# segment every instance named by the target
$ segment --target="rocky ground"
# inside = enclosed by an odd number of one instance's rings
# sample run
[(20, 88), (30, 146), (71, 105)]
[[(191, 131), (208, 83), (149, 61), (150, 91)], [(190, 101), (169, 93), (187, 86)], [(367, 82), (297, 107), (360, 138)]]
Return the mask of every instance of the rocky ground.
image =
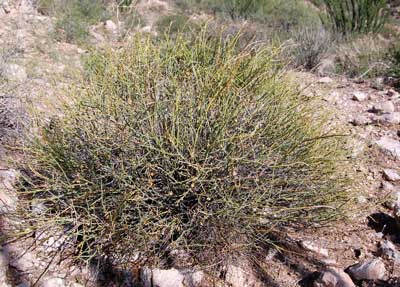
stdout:
[[(94, 266), (78, 266), (63, 258), (50, 256), (48, 252), (57, 247), (58, 238), (52, 236), (45, 245), (38, 246), (36, 237), (3, 244), (0, 255), (0, 286), (156, 286), (160, 287), (185, 286), (283, 286), (347, 287), (356, 286), (400, 286), (400, 124), (400, 94), (379, 82), (355, 82), (344, 78), (295, 72), (292, 76), (303, 84), (308, 95), (318, 99), (318, 104), (332, 111), (332, 124), (344, 126), (344, 134), (349, 135), (351, 156), (355, 160), (354, 173), (359, 180), (354, 189), (358, 191), (350, 210), (352, 215), (347, 221), (338, 222), (320, 229), (291, 233), (289, 243), (279, 252), (271, 249), (258, 266), (244, 262), (224, 267), (219, 279), (209, 278), (201, 271), (169, 269), (171, 270), (130, 268), (123, 270), (99, 270)], [(80, 70), (80, 57), (86, 51), (78, 46), (52, 40), (50, 35), (54, 19), (39, 14), (28, 1), (23, 0), (10, 3), (0, 2), (0, 49), (3, 55), (0, 61), (0, 104), (6, 107), (0, 116), (0, 173), (1, 226), (11, 223), (7, 218), (7, 211), (17, 203), (12, 189), (17, 173), (14, 168), (19, 156), (18, 151), (12, 148), (15, 142), (6, 139), (35, 126), (26, 116), (27, 107), (32, 106), (46, 118), (57, 112), (57, 106), (65, 100), (63, 90), (67, 84), (76, 78)], [(92, 27), (90, 36), (93, 44), (100, 45), (105, 42), (118, 42), (121, 37), (118, 24), (108, 21)], [(163, 1), (142, 1), (140, 9), (153, 12), (146, 14), (148, 25), (140, 29), (151, 32), (157, 10), (168, 14), (171, 8)]]

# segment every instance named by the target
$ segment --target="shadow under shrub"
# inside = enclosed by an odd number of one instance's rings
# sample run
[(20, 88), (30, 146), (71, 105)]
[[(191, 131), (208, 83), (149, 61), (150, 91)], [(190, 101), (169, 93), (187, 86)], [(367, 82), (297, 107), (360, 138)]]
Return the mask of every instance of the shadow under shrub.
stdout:
[(274, 57), (274, 49), (262, 49), (251, 45), (239, 50), (236, 45), (239, 36), (224, 41), (211, 39), (200, 32), (196, 39), (188, 39), (178, 35), (171, 40), (156, 42), (144, 35), (139, 35), (123, 49), (93, 54), (87, 61), (87, 77), (80, 92), (75, 94), (76, 102), (65, 109), (65, 115), (49, 124), (25, 149), (25, 163), (19, 193), (21, 199), (19, 210), (31, 230), (43, 231), (59, 225), (75, 242), (74, 255), (83, 260), (105, 257), (113, 262), (124, 263), (140, 260), (149, 264), (160, 264), (160, 260), (174, 250), (185, 251), (203, 264), (208, 264), (230, 255), (256, 252), (269, 241), (270, 232), (284, 232), (285, 228), (304, 228), (334, 219), (342, 214), (341, 207), (348, 199), (345, 156), (339, 138), (325, 133), (323, 120), (316, 119), (316, 110), (298, 90), (290, 86)]

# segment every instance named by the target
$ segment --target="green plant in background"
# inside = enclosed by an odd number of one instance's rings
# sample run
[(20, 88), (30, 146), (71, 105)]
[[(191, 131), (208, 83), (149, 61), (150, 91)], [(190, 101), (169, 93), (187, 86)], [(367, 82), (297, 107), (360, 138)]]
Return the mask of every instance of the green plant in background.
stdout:
[(162, 34), (170, 34), (172, 35), (178, 33), (194, 33), (199, 31), (200, 30), (200, 26), (191, 21), (189, 17), (185, 15), (181, 15), (180, 14), (176, 15), (169, 15), (162, 18), (156, 23), (157, 31), (161, 33)]
[(320, 18), (318, 9), (309, 5), (302, 1), (294, 0), (247, 0), (243, 1), (237, 0), (175, 0), (178, 6), (185, 10), (196, 10), (192, 7), (205, 10), (223, 15), (229, 15), (231, 19), (235, 20), (239, 18), (252, 20), (259, 23), (266, 24), (272, 29), (289, 32), (292, 29), (298, 29), (301, 27), (310, 26), (320, 24)]
[(118, 6), (123, 7), (128, 7), (135, 1), (131, 0), (117, 0), (118, 2)]
[(321, 26), (314, 27), (306, 27), (296, 30), (291, 33), (291, 39), (293, 39), (294, 44), (290, 47), (288, 49), (289, 56), (293, 58), (292, 62), (295, 67), (302, 67), (308, 70), (315, 68), (320, 62), (325, 55), (328, 50), (332, 45), (333, 41), (331, 34), (326, 29)]
[(389, 51), (390, 67), (389, 71), (388, 76), (391, 77), (392, 85), (398, 90), (400, 90), (400, 45), (397, 44), (392, 47), (391, 47)]
[(212, 0), (214, 1), (209, 1), (213, 10), (221, 12), (225, 12), (229, 14), (232, 19), (242, 18), (246, 19), (253, 14), (259, 9), (262, 8), (262, 3), (263, 5), (264, 0)]
[(254, 14), (253, 19), (259, 22), (266, 24), (272, 28), (279, 31), (279, 33), (287, 33), (308, 27), (312, 27), (321, 26), (321, 23), (319, 10), (309, 4), (307, 4), (303, 1), (291, 0), (268, 0), (263, 2), (262, 9), (258, 9), (256, 13)]
[(89, 26), (104, 20), (109, 16), (107, 10), (105, 1), (99, 0), (72, 0), (68, 1), (54, 0), (37, 0), (36, 5), (41, 13), (57, 17), (57, 21), (55, 24), (56, 31), (55, 36), (60, 40), (64, 40), (68, 42), (83, 42), (87, 36)]
[(336, 48), (335, 59), (337, 67), (337, 72), (353, 78), (370, 78), (383, 76), (387, 75), (389, 69), (391, 65), (391, 62), (388, 56), (389, 46), (385, 41), (381, 41), (379, 38), (367, 35), (361, 37), (357, 37), (352, 41), (343, 43)]
[(362, 33), (377, 32), (382, 28), (386, 21), (388, 16), (387, 9), (387, 0), (323, 0), (326, 7), (326, 11), (329, 19), (335, 31), (343, 35), (350, 35), (356, 33)]
[(40, 130), (40, 134), (27, 144), (19, 189), (20, 203), (18, 213), (22, 227), (27, 223), (27, 232), (34, 230), (44, 235), (57, 225), (74, 243), (74, 255), (83, 260), (106, 257), (113, 262), (131, 262), (138, 259), (150, 263), (157, 263), (174, 250), (183, 250), (204, 264), (217, 262), (230, 255), (245, 255), (262, 251), (271, 234), (284, 233), (286, 227), (303, 228), (334, 219), (342, 214), (342, 206), (349, 198), (346, 162), (340, 138), (326, 130), (325, 121), (316, 115), (317, 108), (288, 81), (275, 59), (276, 49), (251, 45), (241, 48), (237, 46), (239, 35), (223, 40), (210, 37), (204, 31), (190, 39), (179, 34), (156, 42), (149, 36), (138, 34), (134, 40), (118, 51), (96, 52), (86, 60), (87, 78), (75, 96), (76, 101), (65, 108), (63, 116)]

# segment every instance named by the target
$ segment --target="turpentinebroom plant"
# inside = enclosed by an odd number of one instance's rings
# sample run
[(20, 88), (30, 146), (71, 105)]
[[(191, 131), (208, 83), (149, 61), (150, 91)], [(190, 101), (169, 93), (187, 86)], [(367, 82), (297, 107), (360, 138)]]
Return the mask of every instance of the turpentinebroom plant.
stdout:
[(340, 138), (329, 133), (315, 106), (289, 82), (275, 57), (278, 50), (250, 45), (238, 47), (238, 35), (223, 40), (208, 37), (204, 32), (190, 39), (180, 35), (158, 42), (145, 35), (140, 35), (118, 51), (95, 52), (86, 60), (87, 74), (81, 89), (71, 96), (76, 100), (65, 108), (62, 116), (43, 128), (24, 148), (25, 162), (19, 187), (21, 226), (25, 232), (48, 234), (48, 230), (61, 230), (69, 248), (77, 258), (88, 261), (101, 258), (118, 263), (129, 263), (138, 260), (147, 264), (158, 264), (172, 252), (184, 252), (204, 264), (210, 264), (227, 256), (257, 252), (270, 240), (270, 234), (282, 233), (288, 228), (305, 228), (333, 220), (342, 214), (341, 207), (348, 199), (345, 156)]

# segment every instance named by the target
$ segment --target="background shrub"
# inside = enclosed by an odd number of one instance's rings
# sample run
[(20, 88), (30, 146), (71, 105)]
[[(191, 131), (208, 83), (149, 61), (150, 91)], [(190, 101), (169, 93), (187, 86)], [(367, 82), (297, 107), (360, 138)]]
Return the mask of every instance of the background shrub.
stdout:
[(388, 75), (391, 79), (390, 80), (392, 85), (398, 90), (400, 90), (400, 45), (396, 43), (395, 45), (390, 48), (389, 54), (390, 64), (390, 68), (388, 74)]
[(351, 77), (372, 78), (386, 75), (391, 65), (388, 53), (390, 47), (387, 42), (383, 41), (378, 38), (371, 36), (356, 37), (353, 41), (343, 43), (338, 46), (335, 53), (337, 68), (338, 73)]
[(349, 35), (355, 33), (366, 33), (379, 31), (383, 26), (387, 18), (387, 0), (322, 0), (325, 4), (328, 17), (336, 32), (340, 33), (344, 35)]
[(330, 32), (321, 26), (315, 27), (311, 26), (296, 30), (291, 33), (291, 37), (293, 40), (293, 46), (289, 47), (289, 54), (293, 59), (293, 63), (295, 67), (302, 67), (308, 70), (315, 68), (320, 62), (325, 55), (329, 48), (332, 46), (333, 40)]
[(204, 264), (220, 260), (224, 256), (259, 252), (269, 239), (268, 234), (282, 232), (288, 227), (302, 228), (336, 218), (348, 196), (345, 164), (340, 140), (324, 129), (324, 122), (307, 99), (290, 85), (274, 59), (274, 49), (248, 45), (241, 50), (236, 47), (238, 36), (225, 40), (213, 39), (202, 32), (194, 40), (178, 36), (157, 43), (146, 35), (139, 35), (124, 49), (93, 54), (87, 61), (87, 79), (75, 96), (77, 102), (65, 108), (65, 115), (44, 128), (25, 150), (25, 163), (19, 193), (21, 200), (19, 210), (30, 228), (42, 233), (55, 225), (66, 232), (75, 243), (74, 255), (86, 260), (104, 256), (115, 262), (128, 262), (138, 259), (154, 264), (174, 250), (184, 250)]
[(183, 33), (192, 33), (200, 30), (200, 27), (198, 25), (191, 21), (189, 17), (185, 15), (181, 15), (177, 14), (179, 15), (169, 15), (162, 18), (156, 23), (157, 27), (157, 31), (163, 34), (167, 33), (168, 34), (175, 34), (180, 32)]
[(56, 30), (55, 35), (58, 40), (79, 43), (84, 41), (88, 34), (88, 30), (89, 26), (104, 20), (109, 16), (107, 9), (106, 1), (98, 0), (71, 0), (67, 1), (55, 0), (38, 0), (36, 5), (41, 13), (57, 17), (55, 25)]
[(320, 18), (318, 10), (302, 1), (292, 0), (265, 0), (261, 1), (257, 0), (248, 1), (232, 0), (176, 0), (177, 5), (183, 9), (194, 10), (193, 7), (198, 8), (221, 15), (229, 15), (231, 19), (237, 19), (239, 18), (252, 20), (263, 24), (267, 24), (272, 30), (287, 31), (301, 27), (313, 25), (320, 22)]

